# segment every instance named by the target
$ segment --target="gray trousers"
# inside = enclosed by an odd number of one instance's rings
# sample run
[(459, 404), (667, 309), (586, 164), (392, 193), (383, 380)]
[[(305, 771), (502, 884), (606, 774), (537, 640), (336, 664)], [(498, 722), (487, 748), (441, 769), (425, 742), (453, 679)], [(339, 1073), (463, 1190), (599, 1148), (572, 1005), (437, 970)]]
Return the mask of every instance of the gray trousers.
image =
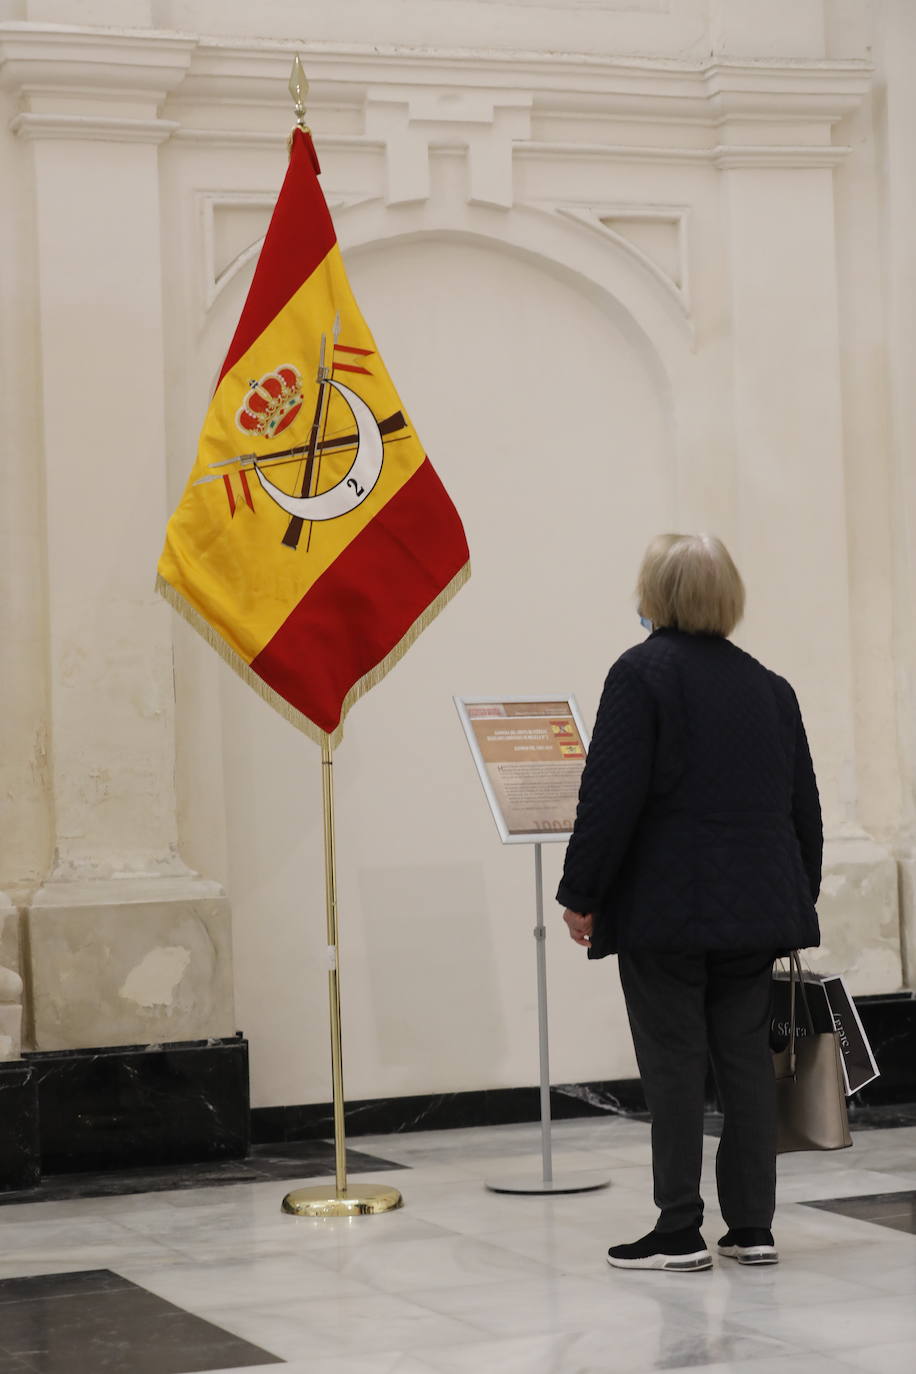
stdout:
[(703, 1135), (704, 1093), (708, 1059), (712, 1060), (724, 1121), (716, 1162), (717, 1191), (722, 1215), (728, 1228), (771, 1228), (775, 1204), (776, 1091), (769, 1036), (773, 954), (756, 952), (667, 953), (635, 950), (619, 953), (619, 969), (644, 1092), (652, 1119), (652, 1152), (655, 1202), (661, 1212), (655, 1229), (665, 1232), (702, 1225), (704, 1204), (700, 1193)]

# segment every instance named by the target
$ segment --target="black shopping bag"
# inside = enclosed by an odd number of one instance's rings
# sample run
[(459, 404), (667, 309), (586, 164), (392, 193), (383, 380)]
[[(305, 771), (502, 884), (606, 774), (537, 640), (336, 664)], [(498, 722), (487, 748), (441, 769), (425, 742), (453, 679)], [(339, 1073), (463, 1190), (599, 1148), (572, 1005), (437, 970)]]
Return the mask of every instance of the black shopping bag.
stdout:
[(824, 976), (823, 987), (831, 1009), (834, 1025), (838, 1036), (847, 1097), (851, 1096), (878, 1077), (880, 1073), (856, 1007), (841, 976)]

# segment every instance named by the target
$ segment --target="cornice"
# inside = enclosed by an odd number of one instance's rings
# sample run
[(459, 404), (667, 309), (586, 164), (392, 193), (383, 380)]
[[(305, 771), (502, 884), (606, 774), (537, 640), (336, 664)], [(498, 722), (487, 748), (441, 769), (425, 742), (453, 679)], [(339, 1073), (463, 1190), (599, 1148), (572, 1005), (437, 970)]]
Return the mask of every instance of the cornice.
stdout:
[[(178, 139), (239, 147), (273, 144), (277, 136), (265, 127), (264, 112), (288, 111), (287, 81), (292, 53), (302, 53), (312, 85), (312, 112), (319, 129), (322, 104), (338, 104), (359, 112), (379, 91), (422, 93), (434, 123), (437, 100), (447, 121), (456, 122), (448, 107), (456, 91), (496, 97), (502, 105), (523, 100), (534, 114), (607, 118), (620, 123), (656, 123), (670, 130), (649, 148), (617, 138), (613, 145), (556, 143), (571, 156), (630, 157), (652, 161), (710, 162), (723, 167), (754, 165), (831, 166), (845, 153), (830, 146), (829, 127), (855, 108), (869, 89), (872, 67), (861, 60), (713, 60), (705, 62), (647, 58), (616, 58), (577, 54), (305, 42), (245, 41), (154, 30), (91, 28), (14, 22), (0, 24), (0, 85), (19, 92), (23, 110), (46, 118), (59, 118), (62, 137), (70, 126), (63, 117), (97, 119), (100, 138), (121, 119), (128, 138), (132, 122), (152, 119), (163, 137), (171, 124)], [(797, 124), (785, 147), (773, 142), (773, 125)], [(197, 111), (221, 108), (220, 130)], [(696, 126), (709, 127), (708, 143), (697, 148)], [(40, 125), (19, 122), (16, 131), (33, 137)], [(516, 140), (515, 151), (551, 147)], [(252, 106), (261, 108), (260, 130), (250, 117)], [(694, 130), (690, 138), (677, 136), (679, 123)], [(123, 96), (121, 112), (103, 107)], [(355, 133), (348, 135), (348, 147), (361, 138)], [(376, 140), (361, 140), (358, 145), (376, 147)], [(333, 146), (345, 136), (330, 134)], [(761, 125), (757, 138), (748, 126)]]
[[(261, 147), (267, 149), (285, 146), (289, 135), (286, 129), (275, 131), (183, 126), (171, 121), (160, 121), (175, 124), (174, 139), (180, 142), (202, 144), (215, 147), (247, 149)], [(383, 152), (387, 146), (383, 140), (364, 136), (329, 133), (319, 135), (315, 133), (316, 147), (329, 151), (362, 151)]]
[(178, 127), (175, 121), (86, 115), (23, 113), (14, 117), (10, 124), (11, 131), (28, 140), (50, 139), (59, 140), (91, 140), (153, 144), (161, 143), (171, 137)]
[(831, 169), (839, 165), (852, 150), (848, 145), (831, 145), (827, 146), (809, 145), (721, 145), (711, 150), (711, 160), (716, 167), (722, 170), (741, 168), (774, 168)]
[(554, 157), (558, 159), (614, 162), (710, 165), (724, 170), (741, 167), (833, 168), (849, 154), (850, 148), (844, 145), (779, 144), (775, 145), (717, 145), (709, 148), (589, 143), (532, 141), (516, 144), (514, 157), (524, 160), (537, 160)]
[(99, 29), (11, 22), (0, 24), (0, 85), (26, 94), (59, 90), (94, 92), (109, 96), (113, 93), (139, 94), (161, 101), (185, 79), (198, 40), (193, 36), (154, 31)]
[(574, 53), (292, 41), (223, 38), (152, 29), (106, 29), (11, 21), (0, 24), (0, 61), (61, 62), (73, 68), (90, 64), (131, 65), (141, 58), (143, 67), (180, 65), (187, 73), (186, 89), (232, 77), (249, 98), (263, 82), (266, 96), (288, 104), (285, 85), (292, 54), (301, 53), (315, 82), (354, 84), (406, 80), (412, 85), (459, 84), (463, 86), (495, 85), (502, 89), (539, 87), (644, 98), (663, 91), (668, 98), (700, 102), (732, 93), (860, 98), (868, 86), (873, 67), (863, 60), (715, 60), (705, 63), (665, 58), (623, 58)]
[(464, 49), (344, 46), (336, 44), (239, 45), (235, 40), (200, 38), (181, 94), (190, 100), (219, 94), (224, 98), (260, 92), (264, 98), (287, 104), (285, 84), (292, 53), (301, 51), (314, 89), (348, 90), (357, 99), (364, 88), (380, 84), (494, 89), (531, 92), (536, 108), (565, 107), (644, 117), (653, 112), (662, 117), (691, 119), (714, 124), (728, 111), (763, 114), (778, 108), (784, 113), (835, 119), (855, 107), (869, 87), (873, 67), (859, 60), (682, 62), (671, 59), (604, 58), (587, 55)]

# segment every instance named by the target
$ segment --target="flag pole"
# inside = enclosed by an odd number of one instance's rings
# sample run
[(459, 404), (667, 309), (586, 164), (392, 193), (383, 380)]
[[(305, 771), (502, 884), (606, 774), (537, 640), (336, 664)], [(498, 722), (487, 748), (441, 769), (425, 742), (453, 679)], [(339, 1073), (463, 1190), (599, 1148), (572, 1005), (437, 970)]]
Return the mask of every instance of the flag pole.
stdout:
[(362, 1184), (350, 1188), (346, 1172), (345, 1099), (344, 1095), (339, 967), (339, 934), (337, 900), (336, 855), (332, 750), (327, 740), (323, 743), (321, 761), (324, 828), (324, 853), (326, 900), (328, 980), (335, 1154), (335, 1182), (333, 1191), (329, 1184), (294, 1190), (283, 1199), (282, 1210), (293, 1215), (317, 1217), (364, 1215), (392, 1210), (403, 1203), (398, 1189), (383, 1185)]
[(335, 1179), (337, 1197), (343, 1197), (347, 1194), (345, 1119), (343, 1078), (341, 1014), (339, 983), (339, 942), (337, 910), (336, 855), (333, 794), (333, 758), (330, 746), (326, 742), (322, 747), (322, 781), (324, 828), (324, 857), (326, 880), (326, 903), (329, 1003), (335, 1150)]
[[(398, 1189), (385, 1185), (361, 1184), (351, 1189), (347, 1179), (340, 987), (340, 971), (333, 772), (333, 753), (328, 736), (323, 739), (321, 759), (329, 1005), (335, 1156), (335, 1179), (333, 1192), (328, 1184), (293, 1190), (283, 1199), (282, 1210), (292, 1215), (318, 1217), (365, 1215), (389, 1211), (401, 1206), (403, 1199)], [(294, 60), (289, 89), (294, 98), (298, 127), (307, 133), (304, 99), (309, 87), (298, 54)]]

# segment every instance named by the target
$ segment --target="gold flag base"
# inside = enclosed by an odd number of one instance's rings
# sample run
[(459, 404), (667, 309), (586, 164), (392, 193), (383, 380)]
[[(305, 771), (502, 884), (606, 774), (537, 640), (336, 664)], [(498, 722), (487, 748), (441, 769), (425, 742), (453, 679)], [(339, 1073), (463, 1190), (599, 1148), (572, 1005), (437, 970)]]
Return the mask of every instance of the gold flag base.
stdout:
[(348, 1188), (339, 1191), (329, 1184), (299, 1189), (287, 1194), (282, 1203), (282, 1211), (291, 1215), (318, 1217), (367, 1215), (386, 1212), (401, 1207), (403, 1201), (401, 1193), (395, 1188), (383, 1185), (364, 1184), (352, 1189)]

